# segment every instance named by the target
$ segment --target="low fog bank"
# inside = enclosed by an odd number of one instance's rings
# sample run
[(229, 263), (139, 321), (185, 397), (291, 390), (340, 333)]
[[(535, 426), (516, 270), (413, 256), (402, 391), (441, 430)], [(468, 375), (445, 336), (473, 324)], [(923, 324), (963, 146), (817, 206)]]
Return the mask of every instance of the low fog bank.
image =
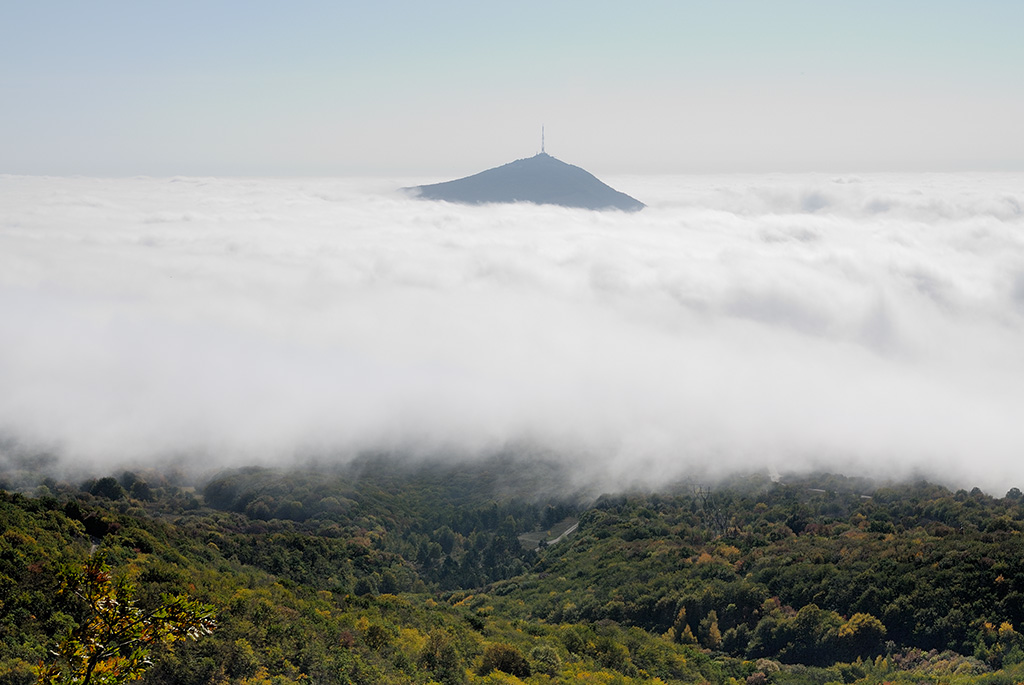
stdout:
[(429, 179), (355, 180), (119, 179), (0, 177), (0, 433), (5, 454), (45, 451), (64, 468), (173, 463), (206, 470), (247, 464), (323, 463), (373, 452), (466, 460), (510, 450), (558, 456), (581, 481), (619, 487), (772, 468), (782, 471), (818, 470), (891, 478), (921, 475), (956, 487), (977, 485), (999, 496), (1024, 478), (1024, 175), (630, 177), (605, 180), (650, 205), (641, 214), (603, 213), (531, 205), (468, 207), (414, 200), (392, 190)]

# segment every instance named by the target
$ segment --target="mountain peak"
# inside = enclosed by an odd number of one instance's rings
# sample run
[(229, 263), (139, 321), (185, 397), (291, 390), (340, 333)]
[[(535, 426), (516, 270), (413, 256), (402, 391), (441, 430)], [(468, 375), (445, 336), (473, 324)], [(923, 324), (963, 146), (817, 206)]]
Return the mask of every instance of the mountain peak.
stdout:
[(441, 200), (465, 204), (526, 202), (596, 210), (615, 209), (626, 211), (637, 211), (646, 207), (643, 203), (610, 187), (582, 168), (563, 162), (543, 151), (531, 157), (521, 159), (459, 179), (441, 183), (417, 186), (409, 189), (422, 199)]

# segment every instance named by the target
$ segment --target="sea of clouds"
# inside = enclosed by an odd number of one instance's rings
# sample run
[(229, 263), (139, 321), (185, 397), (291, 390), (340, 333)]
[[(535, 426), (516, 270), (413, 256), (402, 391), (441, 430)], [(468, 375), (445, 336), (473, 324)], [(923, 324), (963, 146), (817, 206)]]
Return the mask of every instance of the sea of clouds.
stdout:
[(514, 448), (555, 455), (589, 477), (621, 484), (748, 469), (813, 469), (897, 477), (919, 475), (999, 493), (1024, 484), (1024, 174), (625, 177), (605, 180), (650, 205), (640, 213), (598, 212), (532, 205), (461, 206), (413, 199), (394, 189), (427, 179), (60, 178), (0, 176), (0, 435), (7, 450), (47, 450), (70, 464), (113, 464), (183, 459), (205, 466), (345, 458), (371, 450), (465, 458)]

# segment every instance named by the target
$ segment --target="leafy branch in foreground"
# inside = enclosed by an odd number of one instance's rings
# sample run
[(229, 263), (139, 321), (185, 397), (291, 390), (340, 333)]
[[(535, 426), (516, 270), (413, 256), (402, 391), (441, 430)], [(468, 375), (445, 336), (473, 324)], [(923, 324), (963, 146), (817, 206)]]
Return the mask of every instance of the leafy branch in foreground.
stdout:
[(156, 647), (210, 635), (216, 626), (212, 607), (182, 595), (162, 595), (159, 606), (149, 611), (140, 608), (134, 598), (136, 588), (124, 578), (115, 579), (101, 555), (89, 560), (82, 571), (70, 575), (63, 584), (61, 591), (71, 593), (84, 603), (85, 617), (79, 626), (65, 635), (52, 652), (55, 661), (50, 664), (40, 664), (37, 671), (39, 685), (114, 685), (135, 680), (151, 665), (150, 653)]

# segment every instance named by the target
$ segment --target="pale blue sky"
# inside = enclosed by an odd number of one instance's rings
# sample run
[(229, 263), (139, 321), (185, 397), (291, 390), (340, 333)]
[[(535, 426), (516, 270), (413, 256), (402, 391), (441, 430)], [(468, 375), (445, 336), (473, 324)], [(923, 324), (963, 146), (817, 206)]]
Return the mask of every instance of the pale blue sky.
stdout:
[(0, 173), (128, 175), (464, 174), (537, 152), (540, 126), (546, 125), (549, 153), (599, 173), (1024, 169), (1024, 1), (800, 2), (520, 2), (512, 3), (452, 2), (64, 2), (0, 0)]

